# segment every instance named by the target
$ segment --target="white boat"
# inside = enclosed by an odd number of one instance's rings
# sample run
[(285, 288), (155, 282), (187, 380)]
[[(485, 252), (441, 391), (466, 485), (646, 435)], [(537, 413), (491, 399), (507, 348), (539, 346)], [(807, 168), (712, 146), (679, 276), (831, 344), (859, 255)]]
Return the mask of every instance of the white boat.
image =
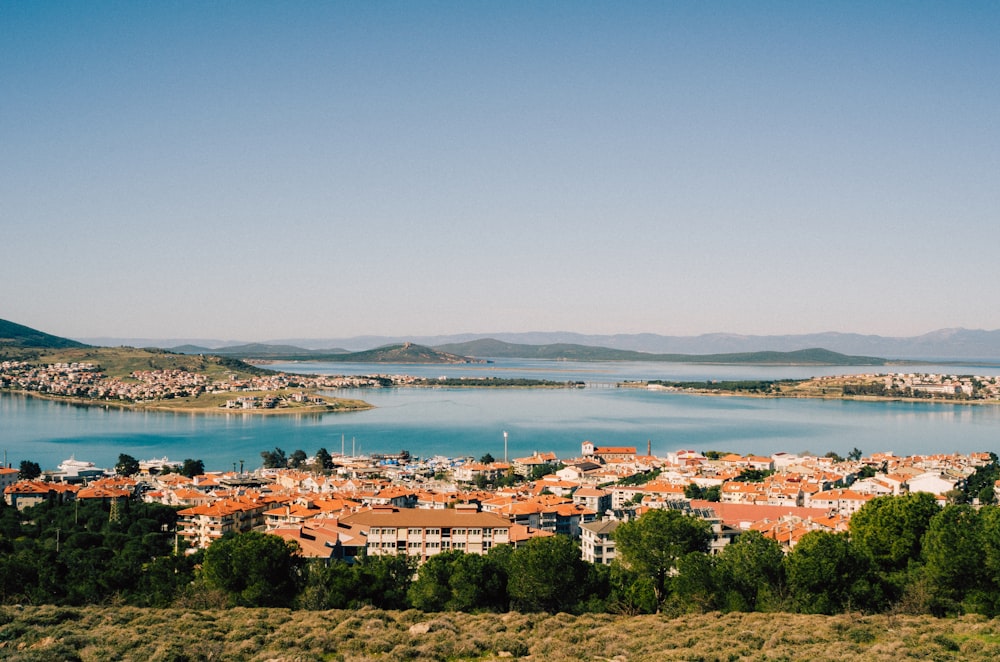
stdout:
[(97, 467), (93, 462), (77, 460), (72, 454), (71, 457), (58, 465), (58, 473), (63, 476), (63, 480), (81, 479), (101, 476), (105, 474), (105, 470)]

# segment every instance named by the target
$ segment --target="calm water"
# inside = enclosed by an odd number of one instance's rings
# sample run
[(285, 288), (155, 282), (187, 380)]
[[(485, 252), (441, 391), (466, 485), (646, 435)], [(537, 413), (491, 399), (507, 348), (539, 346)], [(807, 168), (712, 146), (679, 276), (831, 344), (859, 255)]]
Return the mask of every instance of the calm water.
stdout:
[[(114, 465), (120, 452), (138, 457), (201, 458), (210, 470), (231, 469), (243, 459), (249, 469), (260, 465), (260, 451), (280, 447), (289, 453), (298, 448), (311, 454), (322, 446), (333, 452), (362, 453), (407, 450), (418, 456), (503, 455), (503, 431), (508, 431), (510, 457), (551, 450), (563, 458), (579, 455), (581, 441), (645, 448), (648, 439), (657, 454), (683, 448), (767, 454), (779, 451), (847, 454), (855, 446), (866, 452), (885, 450), (903, 454), (1000, 450), (1000, 406), (965, 406), (924, 403), (881, 403), (690, 396), (631, 389), (598, 388), (545, 390), (429, 389), (344, 390), (333, 394), (364, 399), (378, 407), (370, 411), (320, 416), (264, 417), (243, 414), (195, 415), (138, 412), (78, 406), (5, 394), (0, 396), (0, 449), (15, 468), (22, 459), (34, 460), (49, 470), (71, 455), (105, 466)], [(768, 379), (872, 371), (872, 368), (836, 369), (676, 365), (672, 364), (589, 364), (525, 361), (483, 366), (364, 366), (354, 370), (342, 364), (309, 365), (310, 371), (342, 374), (375, 372), (421, 374), (425, 376), (493, 374), (595, 382), (648, 378), (684, 380), (709, 379)], [(926, 371), (998, 375), (997, 368), (928, 367)], [(305, 371), (302, 365), (275, 367)]]

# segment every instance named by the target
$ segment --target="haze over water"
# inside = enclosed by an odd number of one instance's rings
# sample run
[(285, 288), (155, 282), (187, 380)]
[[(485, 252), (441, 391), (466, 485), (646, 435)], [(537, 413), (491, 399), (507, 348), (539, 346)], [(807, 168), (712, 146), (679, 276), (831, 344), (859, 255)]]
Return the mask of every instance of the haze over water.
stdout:
[[(584, 439), (600, 444), (636, 446), (641, 453), (649, 440), (655, 455), (684, 448), (766, 454), (779, 451), (847, 454), (855, 446), (866, 452), (891, 451), (901, 455), (998, 450), (1000, 407), (925, 403), (832, 401), (699, 396), (617, 388), (529, 389), (398, 388), (339, 391), (334, 395), (364, 399), (377, 407), (369, 411), (318, 416), (260, 416), (249, 414), (194, 415), (84, 407), (14, 395), (0, 395), (0, 443), (11, 465), (28, 458), (50, 470), (70, 456), (112, 467), (121, 452), (143, 459), (166, 456), (173, 460), (203, 459), (208, 470), (230, 470), (242, 460), (248, 470), (260, 466), (260, 451), (279, 447), (289, 453), (299, 448), (312, 455), (321, 446), (334, 453), (393, 453), (405, 448), (418, 457), (503, 455), (503, 430), (509, 433), (508, 456), (515, 457), (548, 450), (564, 458), (578, 456)], [(349, 366), (342, 364), (274, 365), (269, 367), (300, 372), (421, 374), (425, 376), (491, 375), (596, 382), (646, 378), (685, 380), (710, 379), (772, 379), (880, 371), (925, 371), (925, 368), (710, 366), (684, 364), (584, 363), (517, 360), (493, 364), (414, 366)], [(929, 365), (926, 369), (953, 374), (1000, 374), (998, 368)]]

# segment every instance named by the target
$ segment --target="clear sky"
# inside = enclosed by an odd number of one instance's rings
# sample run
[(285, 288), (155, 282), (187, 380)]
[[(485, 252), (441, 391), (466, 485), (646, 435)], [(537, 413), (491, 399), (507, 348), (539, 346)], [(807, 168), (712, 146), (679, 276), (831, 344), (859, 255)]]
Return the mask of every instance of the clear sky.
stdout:
[(62, 336), (241, 339), (534, 331), (687, 335), (720, 331), (760, 334), (838, 331), (910, 336), (942, 327), (1000, 328), (1000, 2), (462, 2), (5, 2), (0, 8), (0, 317)]

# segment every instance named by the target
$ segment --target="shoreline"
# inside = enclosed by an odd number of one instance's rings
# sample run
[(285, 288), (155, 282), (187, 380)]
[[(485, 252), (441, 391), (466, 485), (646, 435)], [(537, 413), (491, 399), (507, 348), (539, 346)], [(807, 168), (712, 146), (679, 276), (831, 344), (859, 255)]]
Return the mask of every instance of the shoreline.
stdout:
[(214, 406), (173, 406), (162, 404), (165, 400), (154, 403), (133, 403), (109, 400), (101, 400), (45, 394), (24, 390), (0, 389), (0, 394), (6, 393), (78, 406), (104, 408), (112, 407), (118, 409), (132, 411), (149, 411), (169, 413), (220, 415), (235, 414), (257, 416), (283, 416), (305, 414), (345, 413), (375, 409), (375, 406), (362, 400), (336, 399), (332, 402), (283, 408), (232, 409)]
[(717, 397), (733, 397), (767, 399), (856, 401), (861, 402), (896, 403), (919, 403), (953, 405), (993, 406), (1000, 405), (1000, 400), (969, 400), (938, 398), (890, 397), (882, 397), (874, 395), (798, 394), (768, 393), (755, 393), (719, 390), (713, 389), (688, 389), (639, 383), (619, 383), (618, 388), (629, 388), (675, 394)]

